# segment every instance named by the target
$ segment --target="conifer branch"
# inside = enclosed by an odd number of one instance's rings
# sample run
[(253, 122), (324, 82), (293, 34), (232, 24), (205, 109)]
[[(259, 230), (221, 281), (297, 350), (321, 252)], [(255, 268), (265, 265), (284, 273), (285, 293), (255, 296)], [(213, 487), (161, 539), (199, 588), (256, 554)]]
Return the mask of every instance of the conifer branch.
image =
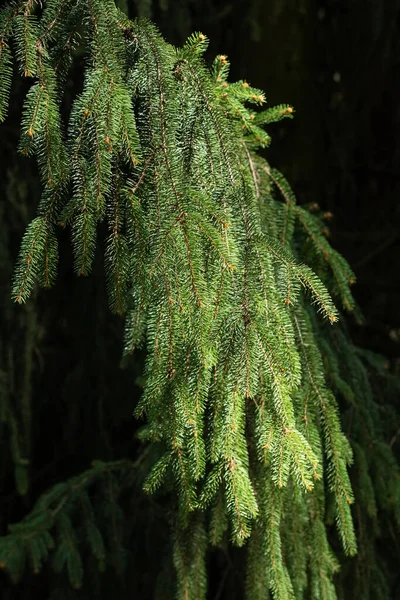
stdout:
[[(336, 598), (333, 576), (338, 566), (328, 542), (326, 508), (333, 504), (338, 533), (346, 554), (353, 555), (357, 548), (350, 509), (353, 494), (347, 469), (353, 458), (350, 443), (342, 431), (337, 399), (343, 396), (355, 409), (367, 397), (368, 409), (361, 410), (355, 445), (356, 480), (368, 496), (371, 517), (399, 493), (395, 484), (381, 483), (374, 494), (371, 467), (363, 453), (360, 428), (373, 440), (375, 409), (359, 358), (334, 327), (323, 330), (316, 312), (335, 324), (339, 315), (330, 297), (339, 296), (347, 310), (355, 307), (349, 287), (354, 278), (349, 265), (330, 247), (320, 220), (298, 205), (287, 180), (257, 152), (271, 141), (263, 126), (294, 115), (289, 104), (255, 112), (265, 101), (264, 94), (244, 81), (228, 83), (228, 58), (218, 55), (210, 71), (203, 60), (208, 41), (202, 33), (193, 34), (180, 50), (167, 44), (148, 20), (129, 21), (110, 0), (45, 0), (42, 11), (33, 0), (9, 4), (0, 12), (0, 120), (6, 115), (12, 75), (12, 47), (22, 75), (36, 77), (24, 99), (20, 153), (36, 157), (44, 189), (37, 216), (26, 230), (15, 272), (13, 299), (23, 303), (38, 283), (46, 287), (54, 285), (57, 267), (56, 223), (71, 225), (75, 273), (88, 276), (96, 254), (99, 222), (105, 221), (105, 272), (110, 309), (125, 316), (124, 355), (142, 347), (145, 358), (142, 394), (134, 413), (147, 421), (140, 434), (152, 450), (152, 460), (144, 487), (147, 493), (167, 494), (172, 498), (173, 550), (178, 599), (203, 600), (207, 595), (206, 556), (209, 544), (221, 544), (224, 538), (241, 547), (248, 539), (247, 598), (287, 600), (309, 594), (313, 600)], [(132, 464), (123, 460), (109, 465), (99, 463), (68, 483), (60, 483), (39, 499), (32, 512), (0, 541), (0, 557), (16, 580), (22, 576), (26, 555), (38, 571), (53, 552), (53, 570), (68, 572), (72, 586), (82, 585), (86, 564), (81, 555), (82, 529), (101, 572), (110, 552), (120, 575), (125, 567), (120, 527), (123, 516), (116, 497)], [(86, 56), (83, 91), (73, 99), (65, 137), (60, 112), (68, 71), (75, 58), (73, 50), (79, 42)], [(98, 484), (110, 515), (103, 527), (96, 521), (98, 506), (87, 490)], [(5, 418), (19, 459), (18, 423), (8, 403)], [(373, 448), (388, 470), (397, 473), (390, 450), (380, 441)], [(301, 288), (312, 295), (311, 306)], [(344, 373), (343, 362), (355, 367)]]

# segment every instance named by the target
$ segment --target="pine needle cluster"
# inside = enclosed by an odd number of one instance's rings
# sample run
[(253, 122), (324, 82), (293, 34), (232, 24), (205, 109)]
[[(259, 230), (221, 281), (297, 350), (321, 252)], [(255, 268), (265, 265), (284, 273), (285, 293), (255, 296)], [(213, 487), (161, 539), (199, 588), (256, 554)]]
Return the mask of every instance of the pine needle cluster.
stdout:
[[(332, 298), (346, 310), (356, 309), (350, 289), (355, 277), (347, 263), (327, 242), (324, 220), (309, 207), (298, 206), (287, 180), (258, 153), (271, 143), (264, 126), (294, 115), (290, 105), (264, 109), (265, 95), (244, 81), (228, 83), (229, 62), (226, 56), (217, 56), (209, 70), (203, 59), (208, 39), (201, 33), (193, 34), (181, 49), (167, 44), (148, 20), (129, 21), (111, 0), (31, 0), (11, 2), (0, 13), (0, 117), (6, 117), (14, 61), (21, 75), (32, 82), (24, 104), (19, 152), (37, 159), (43, 191), (37, 215), (25, 232), (14, 276), (12, 298), (23, 304), (36, 286), (49, 287), (56, 282), (58, 255), (57, 227), (70, 227), (76, 275), (89, 276), (98, 244), (100, 224), (105, 231), (104, 260), (110, 310), (125, 317), (125, 356), (145, 348), (144, 390), (134, 414), (145, 421), (139, 437), (154, 447), (157, 456), (143, 487), (150, 494), (163, 490), (174, 497), (173, 561), (177, 575), (176, 599), (197, 600), (207, 597), (207, 549), (229, 540), (234, 545), (247, 547), (247, 599), (338, 598), (333, 579), (340, 565), (328, 540), (327, 515), (329, 511), (345, 554), (354, 556), (357, 546), (351, 510), (354, 498), (348, 472), (354, 451), (361, 487), (369, 496), (370, 514), (377, 510), (361, 426), (352, 448), (340, 422), (338, 400), (342, 395), (350, 404), (370, 393), (362, 365), (358, 374), (342, 372), (347, 353), (356, 352), (336, 324), (339, 315)], [(37, 571), (53, 552), (53, 569), (68, 571), (72, 585), (81, 586), (83, 571), (73, 519), (79, 503), (88, 527), (85, 535), (101, 569), (105, 552), (87, 489), (106, 469), (132, 471), (131, 463), (96, 466), (69, 483), (61, 483), (39, 500), (32, 513), (0, 541), (0, 561), (16, 581), (21, 576), (27, 556)], [(74, 100), (67, 121), (61, 109), (68, 74), (78, 46), (86, 53), (83, 90)], [(375, 438), (371, 414), (362, 400), (356, 403)], [(385, 462), (397, 470), (388, 445), (377, 444)], [(400, 493), (397, 479), (382, 495)], [(361, 388), (354, 377), (364, 377)]]

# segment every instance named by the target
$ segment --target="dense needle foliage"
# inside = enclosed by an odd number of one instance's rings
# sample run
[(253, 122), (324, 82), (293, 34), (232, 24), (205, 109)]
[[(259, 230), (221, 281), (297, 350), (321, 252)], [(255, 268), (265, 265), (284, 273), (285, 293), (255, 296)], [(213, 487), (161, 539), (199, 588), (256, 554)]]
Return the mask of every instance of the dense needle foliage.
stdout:
[[(56, 282), (58, 255), (57, 227), (70, 227), (76, 275), (90, 275), (99, 237), (103, 237), (105, 272), (110, 310), (125, 317), (125, 358), (143, 348), (146, 357), (143, 378), (143, 393), (134, 411), (145, 422), (138, 435), (157, 456), (144, 484), (145, 492), (169, 494), (173, 562), (176, 574), (175, 598), (197, 600), (207, 597), (207, 552), (212, 546), (245, 545), (247, 567), (246, 598), (295, 598), (332, 599), (347, 593), (332, 581), (339, 564), (327, 535), (333, 521), (345, 555), (355, 555), (357, 544), (350, 507), (354, 500), (347, 467), (355, 460), (355, 490), (372, 520), (379, 509), (390, 515), (400, 500), (397, 468), (388, 445), (380, 437), (379, 418), (362, 359), (337, 323), (338, 312), (332, 300), (349, 312), (356, 309), (349, 287), (356, 279), (346, 261), (327, 243), (325, 217), (315, 206), (298, 206), (287, 180), (258, 153), (270, 143), (264, 126), (294, 114), (287, 104), (263, 110), (265, 95), (244, 81), (228, 83), (228, 57), (219, 55), (209, 70), (202, 59), (208, 43), (203, 34), (193, 34), (181, 49), (167, 44), (148, 20), (129, 21), (111, 0), (49, 0), (41, 5), (32, 0), (11, 3), (2, 9), (0, 21), (0, 117), (6, 118), (14, 59), (20, 74), (31, 82), (24, 104), (19, 152), (36, 157), (43, 189), (37, 215), (25, 232), (14, 276), (12, 296), (17, 303), (25, 303), (36, 286), (50, 287)], [(36, 573), (51, 559), (55, 572), (67, 570), (72, 587), (83, 586), (86, 554), (93, 555), (101, 572), (111, 560), (122, 573), (127, 561), (109, 523), (126, 519), (115, 498), (134, 485), (136, 463), (127, 461), (95, 462), (90, 470), (58, 484), (39, 498), (29, 515), (0, 540), (0, 562), (16, 582), (23, 576), (27, 559)], [(19, 490), (25, 493), (27, 460), (17, 442), (23, 435), (5, 395), (1, 415), (10, 432)], [(66, 120), (61, 109), (68, 75), (78, 47), (85, 52), (84, 82)], [(363, 542), (370, 555), (374, 597), (386, 597), (384, 575), (374, 557), (374, 541), (379, 532), (372, 528)], [(341, 428), (338, 404), (341, 397), (355, 408), (351, 444)], [(397, 476), (375, 481), (380, 469)], [(364, 585), (362, 567), (356, 585)]]

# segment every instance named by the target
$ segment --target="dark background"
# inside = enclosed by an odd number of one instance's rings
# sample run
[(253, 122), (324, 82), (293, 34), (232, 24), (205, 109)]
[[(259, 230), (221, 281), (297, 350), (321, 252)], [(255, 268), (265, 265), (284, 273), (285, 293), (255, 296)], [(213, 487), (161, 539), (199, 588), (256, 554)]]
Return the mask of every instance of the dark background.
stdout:
[[(316, 203), (334, 216), (329, 223), (332, 245), (347, 258), (358, 278), (353, 290), (366, 322), (360, 327), (350, 316), (348, 326), (357, 344), (386, 356), (388, 373), (400, 373), (400, 252), (400, 145), (400, 110), (399, 106), (400, 76), (400, 0), (298, 0), (255, 0), (224, 2), (210, 0), (119, 1), (133, 17), (139, 13), (152, 17), (168, 40), (179, 45), (191, 31), (202, 31), (211, 39), (208, 60), (218, 53), (227, 54), (231, 62), (231, 80), (244, 79), (265, 91), (269, 107), (284, 102), (294, 106), (296, 119), (271, 126), (272, 145), (268, 152), (269, 161), (288, 177), (300, 203)], [(10, 404), (23, 406), (20, 416), (23, 444), (22, 453), (30, 456), (31, 487), (23, 496), (16, 490), (9, 429), (0, 425), (0, 533), (5, 534), (7, 523), (17, 521), (30, 510), (35, 499), (46, 487), (86, 469), (94, 457), (106, 460), (135, 455), (139, 450), (132, 413), (139, 390), (131, 385), (140, 371), (140, 359), (125, 369), (120, 368), (123, 322), (109, 313), (105, 295), (102, 255), (98, 253), (91, 279), (76, 279), (73, 274), (68, 232), (62, 232), (60, 277), (54, 290), (37, 292), (25, 308), (14, 306), (9, 299), (12, 270), (23, 231), (35, 212), (40, 192), (34, 163), (17, 156), (20, 115), (26, 84), (15, 80), (10, 118), (0, 127), (0, 390)], [(0, 576), (1, 599), (47, 599), (46, 576), (27, 576), (21, 586), (11, 586), (6, 576)], [(79, 61), (69, 83), (66, 106), (81, 84)], [(152, 558), (155, 572), (159, 558), (146, 551), (136, 559), (144, 565)], [(217, 584), (209, 598), (233, 598), (232, 592), (220, 590)], [(137, 529), (146, 515), (138, 490)], [(153, 517), (159, 533), (167, 529), (167, 525)], [(147, 599), (145, 585), (136, 591)], [(221, 572), (226, 573), (227, 562), (221, 559)]]

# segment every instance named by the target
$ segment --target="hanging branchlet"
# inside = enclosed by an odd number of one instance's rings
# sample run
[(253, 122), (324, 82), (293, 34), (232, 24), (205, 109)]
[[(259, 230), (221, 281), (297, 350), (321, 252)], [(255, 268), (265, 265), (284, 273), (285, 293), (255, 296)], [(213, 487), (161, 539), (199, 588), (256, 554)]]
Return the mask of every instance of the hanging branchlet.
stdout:
[[(0, 539), (0, 566), (9, 572), (14, 582), (18, 582), (23, 575), (25, 564), (29, 562), (33, 572), (37, 574), (42, 570), (52, 554), (52, 566), (56, 573), (66, 572), (72, 587), (77, 589), (81, 587), (84, 579), (82, 551), (82, 546), (76, 532), (82, 526), (89, 550), (97, 562), (99, 570), (104, 571), (106, 560), (110, 560), (112, 551), (110, 541), (116, 543), (115, 532), (99, 531), (101, 511), (114, 511), (115, 507), (110, 505), (118, 501), (118, 496), (130, 480), (125, 475), (135, 467), (133, 463), (122, 460), (108, 463), (95, 461), (91, 468), (66, 482), (58, 484), (39, 498), (32, 510), (21, 522), (8, 526), (9, 534)], [(113, 485), (113, 495), (109, 498), (105, 495), (107, 505), (102, 507), (92, 505), (93, 490), (99, 487)], [(75, 519), (78, 511), (78, 523)]]

